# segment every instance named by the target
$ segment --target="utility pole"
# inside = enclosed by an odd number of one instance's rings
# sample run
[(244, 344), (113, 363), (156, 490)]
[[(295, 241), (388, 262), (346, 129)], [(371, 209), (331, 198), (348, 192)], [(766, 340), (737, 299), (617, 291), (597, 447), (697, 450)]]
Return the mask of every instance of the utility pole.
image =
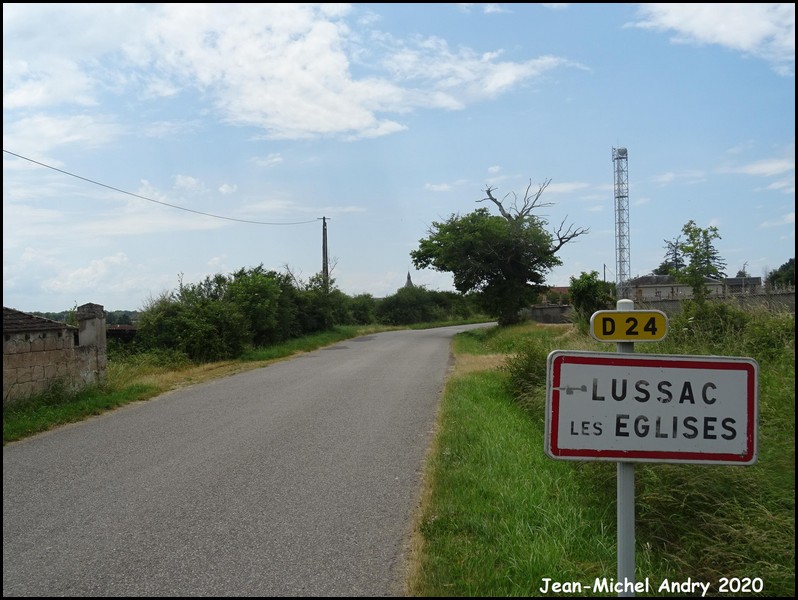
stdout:
[(327, 238), (327, 217), (322, 217), (323, 224), (322, 255), (322, 270), (323, 284), (325, 292), (329, 292), (329, 272), (328, 261)]

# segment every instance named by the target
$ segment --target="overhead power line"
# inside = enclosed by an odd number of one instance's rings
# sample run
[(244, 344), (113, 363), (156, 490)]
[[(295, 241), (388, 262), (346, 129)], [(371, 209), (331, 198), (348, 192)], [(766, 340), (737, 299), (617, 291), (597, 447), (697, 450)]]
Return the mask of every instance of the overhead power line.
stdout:
[(244, 223), (264, 225), (298, 225), (311, 223), (315, 223), (318, 219), (314, 219), (298, 222), (266, 222), (251, 220), (241, 219), (208, 213), (160, 201), (127, 191), (86, 178), (15, 153), (4, 149), (3, 152), (16, 157), (61, 173), (114, 191), (168, 207), (214, 218)]

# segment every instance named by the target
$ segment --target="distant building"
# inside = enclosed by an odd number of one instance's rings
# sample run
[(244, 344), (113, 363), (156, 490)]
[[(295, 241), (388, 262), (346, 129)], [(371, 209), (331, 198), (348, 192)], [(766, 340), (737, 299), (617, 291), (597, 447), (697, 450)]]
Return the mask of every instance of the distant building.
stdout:
[(761, 277), (736, 277), (734, 278), (727, 278), (724, 282), (726, 286), (726, 293), (734, 295), (743, 294), (756, 294), (762, 292), (762, 282)]
[[(677, 282), (675, 277), (671, 275), (646, 275), (629, 280), (629, 286), (632, 291), (633, 301), (646, 301), (672, 299), (688, 299), (693, 297), (691, 285)], [(724, 296), (724, 281), (709, 278), (704, 278), (710, 296)]]
[(107, 362), (105, 320), (103, 306), (95, 304), (85, 304), (78, 307), (76, 313), (77, 327), (3, 306), (3, 406), (41, 392), (58, 383), (64, 384), (69, 389), (76, 390), (93, 383), (105, 381)]
[(410, 274), (408, 270), (406, 282), (404, 286), (406, 288), (411, 288), (415, 287), (411, 279), (411, 275)]

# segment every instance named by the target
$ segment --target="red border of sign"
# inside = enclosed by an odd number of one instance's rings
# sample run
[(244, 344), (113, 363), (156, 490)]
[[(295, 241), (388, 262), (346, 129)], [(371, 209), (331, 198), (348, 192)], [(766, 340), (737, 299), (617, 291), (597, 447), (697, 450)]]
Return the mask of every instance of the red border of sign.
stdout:
[[(752, 464), (756, 459), (757, 393), (757, 366), (753, 359), (726, 357), (635, 354), (623, 355), (553, 351), (549, 359), (552, 369), (549, 394), (550, 398), (547, 408), (551, 416), (547, 449), (551, 457), (591, 460), (613, 460), (618, 461)], [(558, 447), (558, 438), (560, 387), (561, 368), (563, 364), (579, 364), (603, 366), (638, 366), (669, 368), (717, 370), (738, 370), (747, 372), (747, 450), (744, 455), (720, 453), (631, 450), (562, 449)]]

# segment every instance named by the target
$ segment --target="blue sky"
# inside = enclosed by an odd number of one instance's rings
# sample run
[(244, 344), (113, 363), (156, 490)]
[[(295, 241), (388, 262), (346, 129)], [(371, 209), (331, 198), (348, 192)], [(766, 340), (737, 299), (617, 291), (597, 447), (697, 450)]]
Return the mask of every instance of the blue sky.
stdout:
[(647, 275), (665, 259), (665, 240), (674, 240), (690, 219), (701, 227), (716, 226), (722, 238), (715, 242), (731, 276), (741, 269), (760, 277), (794, 257), (795, 4), (3, 4), (3, 304), (24, 311), (60, 311), (91, 301), (111, 310), (140, 310), (152, 299), (184, 282), (260, 265), (307, 279), (322, 269), (322, 217), (327, 217), (331, 275), (342, 292), (380, 297), (396, 292), (410, 273), (414, 283), (441, 290), (451, 290), (451, 274), (413, 268), (410, 255), (434, 222), (481, 208), (489, 185), (500, 198), (552, 181), (540, 200), (552, 204), (538, 212), (553, 228), (563, 221), (590, 231), (561, 249), (562, 265), (547, 275), (550, 286), (567, 286), (570, 278), (592, 270), (615, 280), (615, 249), (612, 147), (628, 148), (630, 275)]

